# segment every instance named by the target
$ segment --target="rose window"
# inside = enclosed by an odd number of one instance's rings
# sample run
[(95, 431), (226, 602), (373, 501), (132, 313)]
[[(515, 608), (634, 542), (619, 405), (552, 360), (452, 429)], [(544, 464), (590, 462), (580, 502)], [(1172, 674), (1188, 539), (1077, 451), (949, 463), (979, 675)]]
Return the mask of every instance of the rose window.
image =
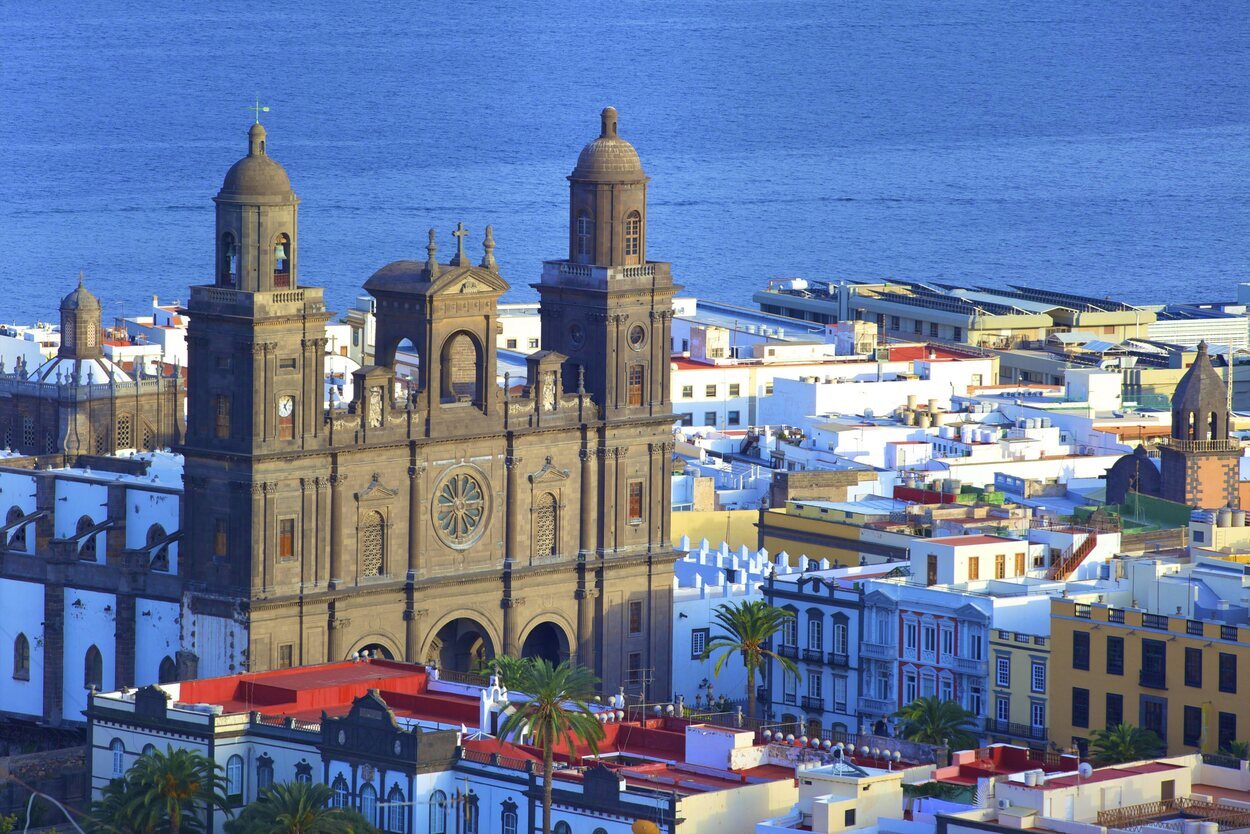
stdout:
[(483, 487), (472, 475), (461, 472), (453, 475), (443, 482), (436, 496), (434, 509), (435, 521), (441, 537), (448, 543), (454, 546), (467, 545), (477, 538), (486, 510), (486, 501)]

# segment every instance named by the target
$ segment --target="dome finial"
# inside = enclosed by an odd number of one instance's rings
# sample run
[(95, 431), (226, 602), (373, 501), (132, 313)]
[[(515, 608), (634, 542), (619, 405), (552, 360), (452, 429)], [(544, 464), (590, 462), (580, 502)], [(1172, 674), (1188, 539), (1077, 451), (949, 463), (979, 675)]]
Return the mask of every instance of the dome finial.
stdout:
[(264, 127), (258, 121), (249, 128), (249, 156), (253, 157), (266, 155), (266, 132)]
[(617, 111), (613, 106), (608, 106), (603, 109), (601, 113), (601, 138), (616, 138), (618, 135), (617, 127), (618, 115)]
[(493, 271), (498, 271), (498, 266), (494, 254), (495, 244), (493, 238), (493, 230), (491, 225), (486, 225), (485, 236), (483, 243), (484, 253), (480, 266)]
[(431, 279), (432, 280), (438, 273), (438, 263), (436, 257), (437, 246), (436, 245), (436, 234), (435, 229), (431, 228), (428, 232), (427, 257), (426, 267)]
[(80, 288), (84, 287), (84, 282), (85, 278), (84, 271), (80, 270), (78, 274), (78, 287)]

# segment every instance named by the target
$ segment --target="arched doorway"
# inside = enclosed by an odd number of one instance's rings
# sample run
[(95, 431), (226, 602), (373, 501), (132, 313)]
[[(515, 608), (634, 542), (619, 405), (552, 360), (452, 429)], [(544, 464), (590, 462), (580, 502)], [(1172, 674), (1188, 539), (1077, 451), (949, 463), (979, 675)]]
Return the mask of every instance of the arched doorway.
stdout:
[(394, 658), (393, 653), (385, 646), (379, 643), (371, 643), (362, 647), (360, 650), (361, 655), (376, 659), (393, 660)]
[(481, 625), (471, 618), (463, 617), (448, 622), (438, 630), (427, 651), (427, 662), (435, 664), (442, 670), (461, 672), (481, 672), (496, 654), (489, 636)]
[(525, 639), (522, 648), (522, 656), (543, 658), (556, 665), (569, 657), (569, 647), (567, 638), (563, 630), (552, 622), (544, 622), (534, 627)]

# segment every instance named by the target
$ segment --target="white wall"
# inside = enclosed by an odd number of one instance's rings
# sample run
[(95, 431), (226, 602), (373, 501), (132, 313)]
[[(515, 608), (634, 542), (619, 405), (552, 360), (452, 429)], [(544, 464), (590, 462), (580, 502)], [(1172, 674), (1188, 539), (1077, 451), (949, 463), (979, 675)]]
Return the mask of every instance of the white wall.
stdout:
[(116, 597), (110, 594), (65, 587), (64, 595), (63, 719), (80, 723), (86, 721), (83, 713), (87, 705), (84, 673), (86, 652), (91, 645), (95, 645), (102, 655), (102, 691), (111, 691), (115, 686), (115, 637)]
[[(146, 546), (148, 531), (153, 524), (160, 524), (167, 535), (178, 531), (180, 522), (179, 509), (180, 497), (175, 494), (156, 492), (139, 488), (129, 488), (126, 492), (126, 524), (125, 547), (132, 549)], [(178, 541), (169, 545), (169, 573), (178, 574)]]
[[(28, 515), (36, 509), (36, 489), (34, 476), (14, 471), (0, 472), (0, 522), (6, 517), (11, 507), (19, 507), (24, 515)], [(24, 527), (26, 549), (21, 552), (34, 553), (35, 539), (34, 524)]]
[(176, 653), (179, 647), (179, 621), (180, 605), (176, 603), (137, 598), (135, 605), (135, 686), (142, 686), (158, 682), (160, 662), (166, 657), (176, 661)]
[[(107, 516), (107, 484), (73, 480), (66, 478), (56, 478), (56, 503), (54, 513), (54, 537), (59, 538), (70, 538), (76, 533), (78, 519), (84, 516), (90, 516), (94, 525), (102, 522)], [(106, 534), (102, 532), (95, 535), (97, 560), (103, 564), (106, 550)], [(85, 545), (85, 541), (79, 543), (80, 547)]]
[(198, 656), (198, 677), (217, 677), (247, 671), (245, 663), (248, 644), (246, 627), (233, 619), (196, 613), (191, 610), (188, 597), (184, 596), (181, 612), (183, 631), (183, 647)]
[[(43, 714), (44, 647), (44, 590), (42, 585), (0, 577), (0, 611), (4, 612), (0, 624), (0, 711), (39, 717)], [(30, 680), (22, 681), (13, 679), (14, 642), (19, 634), (25, 634), (30, 648)]]

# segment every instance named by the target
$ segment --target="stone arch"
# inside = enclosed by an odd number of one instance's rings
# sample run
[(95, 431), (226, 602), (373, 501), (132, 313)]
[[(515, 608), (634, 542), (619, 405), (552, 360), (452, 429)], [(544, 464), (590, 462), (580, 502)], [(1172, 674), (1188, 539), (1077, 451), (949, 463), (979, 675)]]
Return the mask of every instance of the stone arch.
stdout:
[(291, 277), (293, 270), (292, 260), (294, 256), (292, 238), (285, 233), (279, 233), (273, 239), (273, 285), (275, 289), (291, 288)]
[(486, 363), (484, 349), (477, 336), (468, 330), (457, 330), (446, 337), (440, 349), (440, 401), (444, 403), (470, 402), (480, 408), (484, 403), (485, 367)]
[(576, 646), (575, 628), (564, 617), (554, 612), (546, 612), (535, 617), (524, 627), (520, 635), (519, 644), (522, 657), (530, 656), (545, 657), (554, 663), (571, 658)]
[(403, 653), (399, 646), (399, 642), (389, 635), (375, 632), (363, 636), (356, 641), (352, 650), (348, 653), (350, 657), (358, 652), (369, 651), (372, 657), (387, 660), (402, 659)]
[(428, 632), (421, 652), (417, 657), (418, 662), (430, 662), (447, 671), (468, 672), (478, 671), (484, 664), (502, 652), (502, 642), (492, 620), (479, 612), (471, 610), (463, 610), (450, 613), (442, 618)]
[(231, 287), (236, 286), (238, 281), (238, 247), (236, 239), (232, 232), (227, 231), (222, 235), (219, 245), (218, 268), (218, 282), (220, 286)]
[(421, 388), (423, 375), (421, 352), (415, 339), (406, 335), (400, 335), (389, 349), (389, 356), (388, 365), (394, 372), (394, 378), (396, 382), (401, 384), (410, 396)]

